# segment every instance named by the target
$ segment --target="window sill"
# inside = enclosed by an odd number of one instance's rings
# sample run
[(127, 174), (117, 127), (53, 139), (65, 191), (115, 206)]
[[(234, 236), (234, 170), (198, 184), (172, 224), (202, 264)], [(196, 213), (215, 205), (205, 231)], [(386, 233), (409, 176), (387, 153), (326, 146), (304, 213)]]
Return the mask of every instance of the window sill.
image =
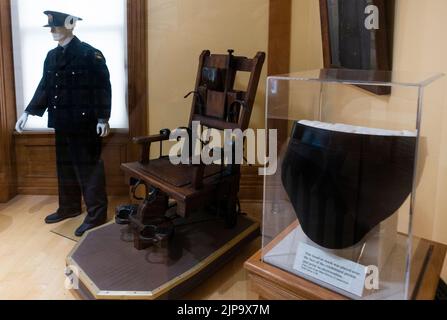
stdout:
[[(54, 129), (35, 129), (33, 130), (27, 130), (22, 133), (21, 134), (16, 131), (13, 132), (13, 135), (16, 136), (21, 136), (40, 135), (52, 135), (55, 133)], [(130, 130), (121, 128), (119, 129), (111, 129), (111, 134), (128, 134)]]

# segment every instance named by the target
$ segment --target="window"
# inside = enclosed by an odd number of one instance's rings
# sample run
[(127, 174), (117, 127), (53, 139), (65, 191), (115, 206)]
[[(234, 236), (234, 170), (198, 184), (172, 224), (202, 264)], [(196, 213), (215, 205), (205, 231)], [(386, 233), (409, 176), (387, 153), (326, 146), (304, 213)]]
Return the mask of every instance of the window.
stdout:
[[(112, 128), (128, 128), (127, 97), (127, 26), (126, 16), (127, 8), (125, 0), (106, 1), (102, 0), (67, 0), (63, 1), (57, 0), (15, 0), (11, 2), (12, 8), (12, 20), (17, 111), (19, 116), (29, 103), (42, 76), (43, 64), (48, 51), (56, 47), (57, 43), (52, 40), (49, 28), (42, 28), (48, 21), (43, 11), (48, 10), (64, 12), (80, 17), (84, 20), (79, 21), (75, 29), (75, 34), (80, 40), (88, 43), (102, 51), (107, 60), (107, 64), (110, 70), (112, 87), (112, 113), (110, 123)], [(27, 126), (27, 130), (37, 130), (47, 128), (47, 113), (43, 118), (35, 117), (30, 117)]]

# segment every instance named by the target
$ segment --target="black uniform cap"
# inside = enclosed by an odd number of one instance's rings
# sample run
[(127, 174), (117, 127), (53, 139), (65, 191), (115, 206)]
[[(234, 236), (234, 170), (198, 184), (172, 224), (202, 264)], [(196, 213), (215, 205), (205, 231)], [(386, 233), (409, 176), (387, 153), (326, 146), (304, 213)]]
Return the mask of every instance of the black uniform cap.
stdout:
[(82, 18), (77, 17), (69, 14), (53, 11), (45, 11), (44, 14), (48, 16), (48, 24), (43, 27), (69, 27), (73, 28), (76, 21), (82, 21)]

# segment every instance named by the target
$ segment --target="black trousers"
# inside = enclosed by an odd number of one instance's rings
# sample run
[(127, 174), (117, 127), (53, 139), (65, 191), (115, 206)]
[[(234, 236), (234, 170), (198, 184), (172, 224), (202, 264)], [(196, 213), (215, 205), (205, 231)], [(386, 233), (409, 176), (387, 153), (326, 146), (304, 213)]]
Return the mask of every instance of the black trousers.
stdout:
[(95, 224), (100, 224), (105, 222), (107, 217), (107, 206), (108, 204), (105, 183), (105, 173), (103, 161), (101, 159), (102, 139), (97, 135), (95, 127), (80, 133), (69, 133), (56, 130), (56, 151), (58, 180), (59, 200), (59, 208), (58, 212), (63, 215), (68, 215), (82, 211), (82, 196), (86, 205), (88, 214), (85, 220), (86, 223)]

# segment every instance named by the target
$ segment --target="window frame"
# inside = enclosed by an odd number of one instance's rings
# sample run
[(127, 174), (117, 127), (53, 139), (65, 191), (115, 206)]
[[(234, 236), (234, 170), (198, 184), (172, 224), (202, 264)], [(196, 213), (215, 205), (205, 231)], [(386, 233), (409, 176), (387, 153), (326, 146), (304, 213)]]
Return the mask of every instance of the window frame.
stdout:
[[(51, 34), (47, 34), (46, 28), (39, 28), (43, 25), (44, 17), (37, 19), (30, 24), (29, 11), (32, 4), (27, 0), (20, 3), (15, 0), (11, 2), (11, 27), (13, 39), (13, 52), (16, 82), (16, 97), (17, 115), (22, 114), (31, 100), (37, 85), (42, 75), (42, 69), (35, 64), (40, 62), (36, 58), (36, 53), (31, 49), (37, 46), (41, 63), (52, 45)], [(127, 130), (129, 126), (129, 122), (127, 118), (127, 49), (127, 1), (121, 1), (118, 5), (120, 9), (118, 19), (110, 19), (103, 25), (100, 20), (91, 22), (90, 27), (86, 27), (83, 23), (78, 23), (74, 34), (82, 40), (95, 45), (104, 53), (108, 63), (113, 60), (118, 65), (109, 65), (113, 90), (112, 101), (112, 112), (110, 123), (112, 128)], [(26, 131), (48, 131), (46, 115), (40, 118), (29, 119)], [(113, 41), (100, 40), (104, 35), (108, 37), (113, 35)], [(90, 10), (90, 20), (95, 20), (96, 12)], [(89, 4), (85, 3), (82, 12), (78, 13), (82, 16), (88, 8)], [(98, 9), (98, 6), (103, 6), (103, 0), (96, 2), (94, 8)], [(100, 41), (101, 45), (90, 42), (92, 38)], [(40, 11), (33, 10), (33, 16), (44, 10), (42, 6)], [(119, 40), (121, 50), (115, 54)]]
[[(148, 0), (127, 0), (127, 43), (128, 77), (127, 92), (128, 100), (129, 135), (132, 136), (146, 135), (148, 131), (148, 96), (147, 92), (148, 84), (148, 6)], [(4, 70), (14, 70), (13, 57), (11, 15), (11, 0), (0, 0), (0, 33), (3, 35), (1, 39), (2, 47)], [(16, 110), (11, 110), (11, 98), (7, 105), (8, 113), (16, 114)], [(13, 82), (12, 86), (8, 85), (7, 91), (14, 89), (14, 109), (15, 107), (15, 86)]]
[[(16, 135), (14, 129), (18, 116), (16, 110), (15, 84), (11, 14), (11, 0), (0, 0), (0, 123), (0, 150), (5, 151), (0, 153), (0, 203), (12, 199), (17, 193), (20, 188), (21, 180), (17, 173), (16, 152), (16, 146), (20, 140), (47, 138), (54, 135), (53, 130), (33, 131), (28, 132), (20, 136)], [(129, 130), (113, 129), (110, 139), (128, 139), (137, 136), (144, 136), (149, 132), (148, 123), (148, 0), (127, 0), (127, 61), (128, 65), (127, 104)], [(127, 160), (132, 161), (138, 158), (138, 148), (128, 143), (127, 152)]]

